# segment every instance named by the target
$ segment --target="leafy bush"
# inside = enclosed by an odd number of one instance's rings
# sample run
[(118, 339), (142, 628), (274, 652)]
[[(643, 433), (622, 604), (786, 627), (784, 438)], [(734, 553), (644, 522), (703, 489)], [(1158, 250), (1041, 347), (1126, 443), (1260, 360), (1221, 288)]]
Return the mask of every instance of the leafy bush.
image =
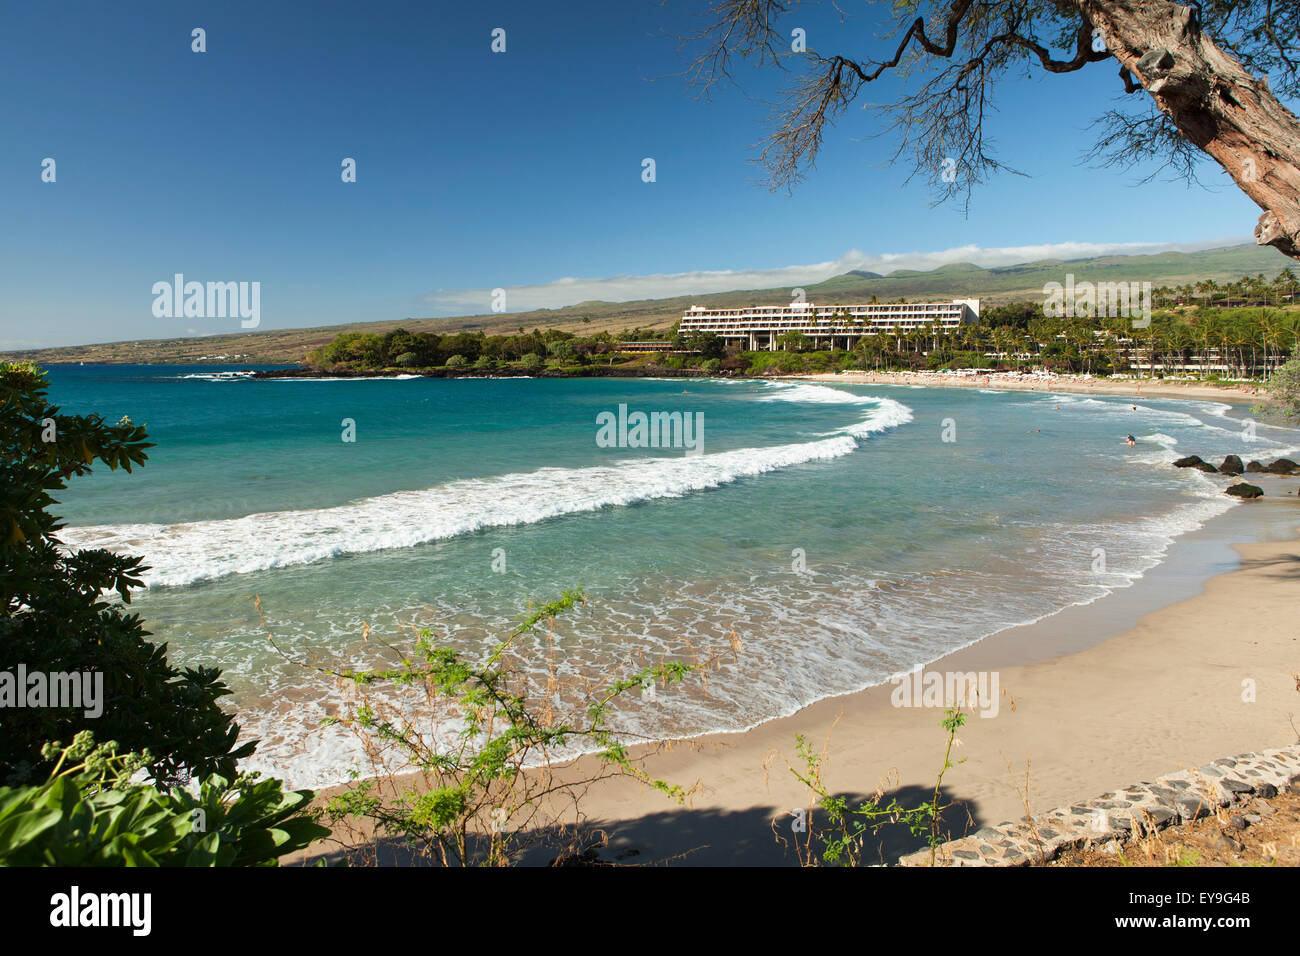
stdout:
[(783, 373), (798, 373), (807, 371), (809, 367), (809, 356), (804, 354), (791, 352), (792, 353), (777, 353), (776, 368)]
[[(820, 753), (815, 752), (804, 734), (796, 735), (796, 749), (802, 769), (788, 763), (788, 769), (806, 789), (810, 802), (807, 811), (808, 827), (792, 843), (801, 866), (825, 864), (855, 867), (865, 862), (865, 854), (879, 830), (887, 824), (903, 824), (915, 836), (924, 836), (931, 851), (931, 867), (935, 862), (936, 849), (947, 838), (940, 830), (943, 812), (952, 804), (941, 804), (943, 779), (947, 771), (955, 766), (951, 758), (958, 731), (966, 723), (967, 715), (956, 704), (947, 708), (939, 724), (947, 734), (944, 757), (930, 799), (911, 807), (904, 806), (896, 797), (885, 802), (883, 789), (872, 796), (855, 802), (829, 791), (823, 779), (830, 738)], [(826, 823), (817, 822), (814, 809), (823, 811)]]
[(446, 361), (445, 365), (448, 367), (462, 367), (469, 363), (464, 355), (456, 354), (449, 357)]
[(419, 364), (419, 356), (414, 352), (407, 351), (397, 356), (394, 361), (395, 365), (403, 367), (412, 367)]
[(522, 356), (521, 363), (525, 368), (532, 369), (537, 369), (542, 367), (544, 362), (541, 356), (534, 352), (530, 352)]
[(561, 340), (550, 343), (547, 347), (548, 352), (551, 357), (563, 361), (570, 361), (576, 358), (578, 352), (571, 340)]
[(32, 364), (0, 364), (0, 671), (15, 672), (20, 663), (31, 673), (87, 673), (103, 680), (103, 714), (88, 718), (82, 708), (6, 708), (0, 718), (0, 782), (15, 784), (42, 777), (50, 764), (42, 749), (46, 741), (71, 739), (80, 731), (93, 729), (101, 739), (116, 740), (125, 751), (150, 751), (150, 772), (163, 782), (216, 773), (233, 780), (238, 759), (252, 752), (252, 742), (235, 747), (239, 728), (217, 703), (228, 691), (215, 667), (176, 669), (167, 661), (167, 646), (150, 643), (139, 619), (105, 597), (113, 591), (125, 605), (147, 569), (139, 557), (127, 557), (96, 548), (65, 554), (56, 534), (61, 526), (49, 509), (70, 478), (88, 474), (96, 458), (114, 470), (144, 464), (150, 446), (145, 429), (125, 418), (111, 426), (98, 415), (65, 415), (48, 402), (45, 374)]
[(748, 363), (748, 369), (751, 374), (760, 374), (769, 373), (777, 370), (778, 363), (783, 353), (763, 351), (744, 352), (744, 357)]
[[(626, 774), (680, 803), (688, 792), (648, 775), (633, 762), (622, 735), (609, 727), (612, 706), (623, 694), (677, 684), (690, 672), (713, 662), (667, 661), (617, 676), (601, 675), (564, 684), (554, 674), (540, 680), (515, 663), (522, 638), (584, 600), (580, 592), (566, 591), (558, 600), (530, 608), (524, 618), (480, 664), (436, 643), (427, 629), (421, 632), (413, 653), (400, 652), (394, 667), (368, 671), (328, 670), (356, 687), (361, 699), (333, 721), (361, 732), (367, 751), (391, 775), (415, 770), (422, 785), (393, 787), (380, 777), (361, 781), (326, 805), (325, 816), (341, 835), (359, 821), (362, 844), (372, 850), (375, 836), (396, 838), (432, 862), (454, 866), (507, 864), (521, 847), (558, 840), (544, 804), (575, 802), (596, 778)], [(584, 775), (569, 768), (561, 781), (550, 774), (553, 751), (564, 761), (573, 746), (599, 754), (599, 768)], [(375, 688), (414, 690), (404, 699), (428, 701), (431, 711), (412, 715), (372, 696)], [(451, 734), (434, 729), (442, 720), (458, 726)]]
[(68, 748), (48, 744), (43, 755), (55, 763), (47, 781), (39, 786), (0, 789), (0, 865), (103, 867), (138, 866), (274, 866), (279, 856), (298, 850), (330, 833), (302, 813), (314, 795), (310, 791), (282, 792), (280, 781), (243, 776), (232, 782), (218, 775), (204, 779), (197, 795), (176, 787), (164, 792), (142, 783), (130, 783), (133, 773), (155, 762), (148, 754), (117, 754), (113, 741), (96, 747), (91, 733), (82, 731)]
[(1290, 420), (1300, 419), (1300, 358), (1293, 358), (1276, 370), (1270, 378), (1266, 387), (1268, 399), (1273, 408), (1286, 418)]

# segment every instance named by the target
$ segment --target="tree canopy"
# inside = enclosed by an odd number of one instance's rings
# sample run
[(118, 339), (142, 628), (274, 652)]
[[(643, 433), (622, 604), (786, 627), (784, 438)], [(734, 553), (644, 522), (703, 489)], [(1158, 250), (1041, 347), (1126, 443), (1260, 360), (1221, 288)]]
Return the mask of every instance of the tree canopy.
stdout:
[(867, 86), (889, 73), (903, 78), (902, 91), (891, 101), (868, 105), (898, 146), (893, 160), (906, 159), (943, 199), (970, 198), (970, 190), (998, 170), (1008, 170), (985, 135), (984, 123), (1003, 81), (1036, 73), (1066, 74), (1093, 67), (1116, 69), (1116, 91), (1128, 95), (1123, 105), (1095, 117), (1100, 128), (1091, 158), (1104, 164), (1133, 165), (1158, 161), (1159, 167), (1194, 180), (1204, 159), (1215, 161), (1262, 210), (1256, 240), (1300, 259), (1300, 119), (1282, 102), (1300, 95), (1300, 5), (1292, 0), (1071, 0), (866, 0), (867, 8), (887, 8), (896, 26), (875, 46), (845, 13), (845, 28), (834, 40), (841, 50), (794, 52), (779, 20), (802, 0), (711, 0), (707, 27), (689, 39), (696, 51), (686, 75), (706, 93), (719, 81), (734, 81), (737, 60), (792, 71), (782, 99), (772, 104), (771, 129), (760, 154), (773, 188), (793, 188), (815, 163), (828, 125), (838, 122)]
[(59, 520), (50, 510), (69, 479), (89, 474), (95, 461), (128, 471), (145, 463), (150, 444), (145, 429), (125, 418), (111, 425), (98, 415), (66, 415), (48, 401), (45, 374), (34, 365), (0, 363), (0, 672), (7, 674), (88, 674), (103, 682), (102, 714), (92, 715), (78, 707), (46, 706), (5, 708), (0, 716), (0, 784), (41, 779), (50, 768), (44, 745), (90, 730), (102, 741), (114, 740), (126, 751), (150, 751), (152, 776), (162, 783), (215, 773), (234, 780), (237, 760), (252, 752), (254, 743), (235, 744), (240, 728), (217, 702), (229, 693), (216, 668), (177, 668), (168, 663), (166, 645), (151, 644), (138, 616), (124, 611), (145, 570), (141, 560), (100, 549), (70, 551), (58, 540)]

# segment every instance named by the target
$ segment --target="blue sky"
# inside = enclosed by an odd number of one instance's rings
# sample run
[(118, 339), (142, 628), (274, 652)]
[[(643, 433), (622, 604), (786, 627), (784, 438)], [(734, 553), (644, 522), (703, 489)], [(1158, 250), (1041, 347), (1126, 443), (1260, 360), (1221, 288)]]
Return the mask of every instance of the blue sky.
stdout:
[[(1140, 244), (1247, 242), (1259, 211), (1222, 176), (1214, 192), (1166, 182), (1135, 187), (1136, 175), (1081, 166), (1090, 121), (1115, 98), (1119, 84), (1109, 64), (1064, 77), (1036, 77), (1003, 85), (991, 130), (1005, 160), (1031, 177), (1002, 176), (975, 194), (968, 218), (958, 206), (932, 208), (925, 184), (903, 187), (906, 169), (884, 167), (891, 144), (871, 138), (872, 116), (855, 108), (829, 136), (816, 172), (792, 195), (767, 191), (752, 160), (775, 77), (755, 79), (748, 96), (728, 87), (701, 103), (678, 76), (687, 60), (671, 37), (694, 29), (704, 0), (577, 0), (557, 3), (176, 3), (8, 5), (0, 20), (0, 349), (239, 331), (238, 319), (155, 318), (151, 287), (179, 272), (191, 280), (261, 282), (261, 329), (490, 311), (489, 289), (506, 287), (509, 311), (594, 298), (627, 298), (812, 281), (848, 267), (925, 267), (960, 257), (988, 264)], [(864, 15), (841, 27), (830, 5), (792, 11), (785, 30), (802, 27), (815, 50), (880, 53), (879, 24)], [(340, 181), (342, 158), (357, 159), (357, 183)], [(191, 53), (192, 28), (206, 29), (207, 53)], [(491, 53), (491, 30), (506, 29), (506, 53)], [(44, 157), (57, 162), (57, 183), (40, 182)], [(641, 181), (644, 157), (655, 158), (657, 182)]]

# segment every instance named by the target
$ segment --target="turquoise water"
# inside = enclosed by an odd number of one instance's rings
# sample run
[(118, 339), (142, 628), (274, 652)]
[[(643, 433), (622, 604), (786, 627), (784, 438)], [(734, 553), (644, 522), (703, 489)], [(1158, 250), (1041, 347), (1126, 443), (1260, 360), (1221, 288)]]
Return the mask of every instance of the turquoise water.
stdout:
[[(474, 379), (250, 380), (205, 367), (84, 366), (51, 369), (52, 399), (71, 412), (94, 411), (147, 424), (156, 447), (146, 468), (132, 475), (104, 473), (74, 483), (61, 504), (67, 543), (146, 554), (149, 588), (133, 604), (179, 662), (216, 664), (226, 670), (246, 734), (263, 739), (253, 764), (309, 786), (336, 781), (361, 759), (351, 736), (317, 726), (337, 705), (338, 689), (274, 651), (250, 597), (259, 596), (276, 643), (292, 656), (319, 661), (372, 662), (376, 652), (361, 631), (399, 640), (408, 626), (433, 627), (465, 651), (486, 650), (529, 601), (581, 585), (589, 604), (556, 624), (553, 649), (535, 639), (526, 666), (572, 678), (723, 648), (729, 664), (708, 679), (628, 701), (619, 726), (650, 737), (744, 728), (831, 695), (867, 686), (1000, 630), (1125, 587), (1156, 564), (1174, 539), (1235, 505), (1221, 494), (1222, 481), (1167, 465), (1181, 453), (1272, 458), (1299, 445), (1296, 432), (1260, 426), (1252, 442), (1241, 428), (1247, 409), (1211, 402), (1112, 398), (950, 389), (720, 381)], [(598, 441), (597, 416), (627, 410), (702, 414), (702, 449), (605, 447)], [(354, 424), (355, 441), (343, 441), (346, 419)]]

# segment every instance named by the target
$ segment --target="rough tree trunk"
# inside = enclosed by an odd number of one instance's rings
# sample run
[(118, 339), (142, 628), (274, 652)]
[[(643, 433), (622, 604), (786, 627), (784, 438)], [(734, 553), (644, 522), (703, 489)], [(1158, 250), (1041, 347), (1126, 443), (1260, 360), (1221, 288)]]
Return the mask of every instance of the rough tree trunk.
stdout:
[(1266, 80), (1255, 78), (1200, 30), (1194, 9), (1163, 0), (1071, 0), (1103, 33), (1111, 52), (1154, 98), (1157, 105), (1192, 143), (1215, 159), (1241, 188), (1264, 211), (1254, 232), (1260, 245), (1271, 245), (1292, 258), (1300, 259), (1300, 121), (1270, 92)]

